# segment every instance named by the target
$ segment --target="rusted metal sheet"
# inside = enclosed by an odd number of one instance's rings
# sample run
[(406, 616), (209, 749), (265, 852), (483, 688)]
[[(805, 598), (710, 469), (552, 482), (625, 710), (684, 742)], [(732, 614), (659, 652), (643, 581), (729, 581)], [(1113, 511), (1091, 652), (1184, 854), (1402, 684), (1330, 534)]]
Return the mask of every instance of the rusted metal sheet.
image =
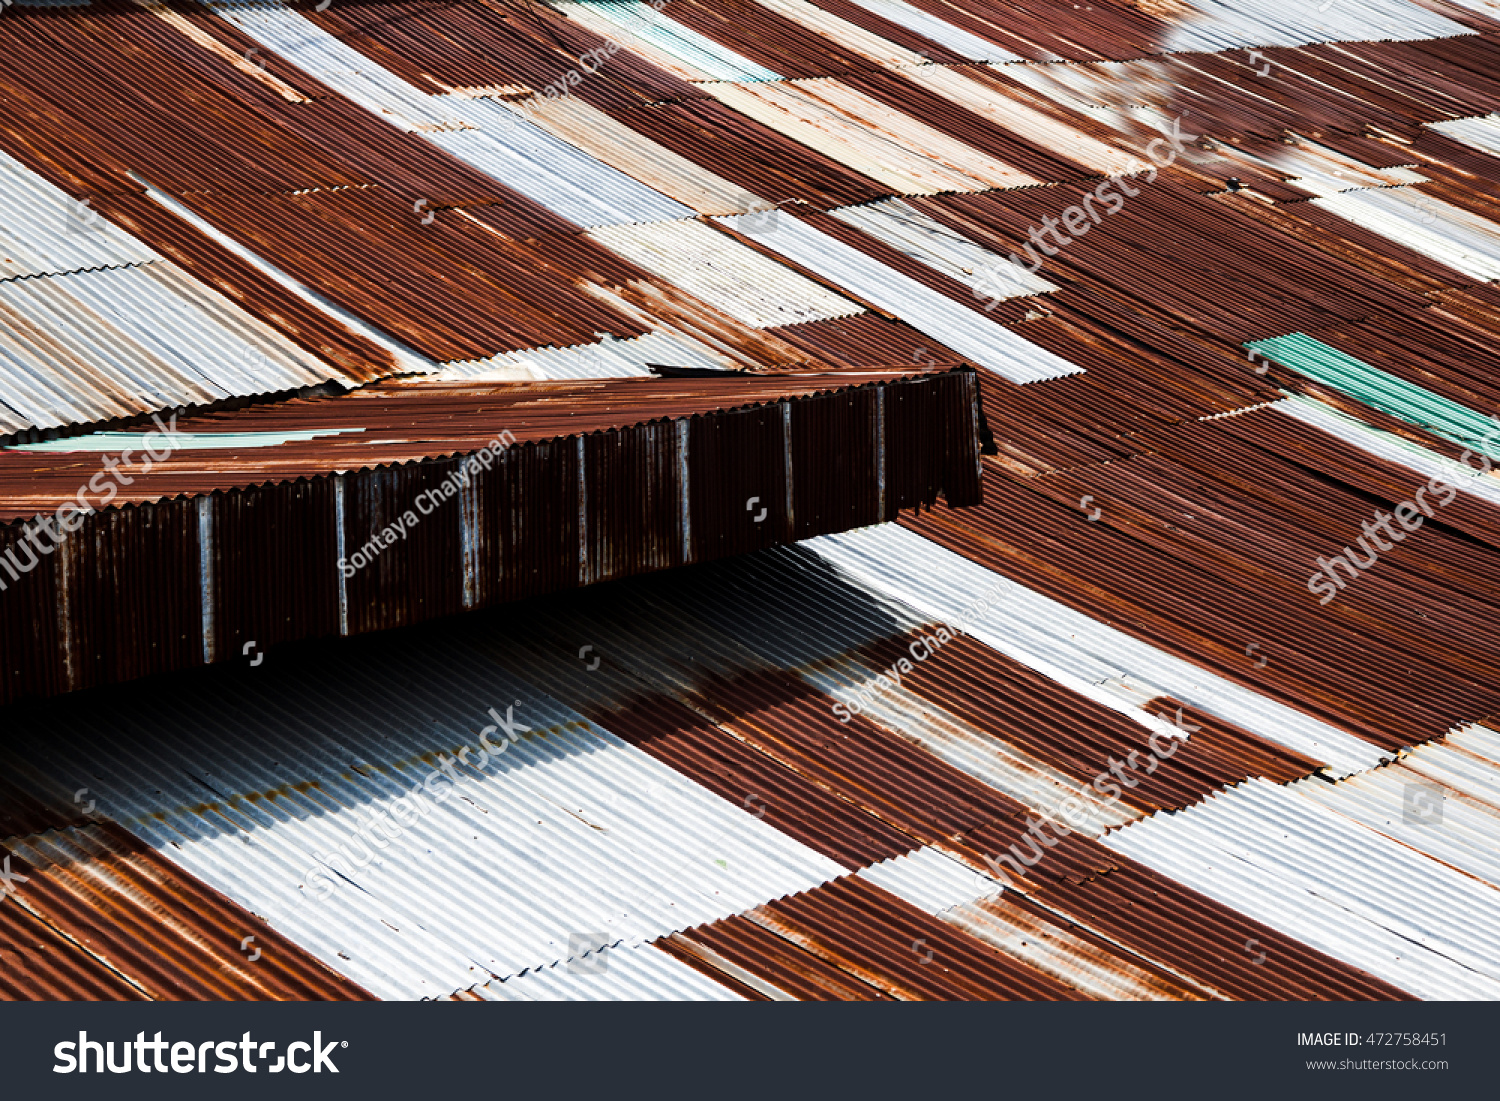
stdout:
[[(931, 514), (905, 522), (936, 541), (1195, 663), (1388, 748), (1408, 745), (1496, 709), (1500, 679), (1489, 658), (1463, 641), (1493, 617), (1500, 597), (1485, 580), (1496, 573), (1494, 535), (1483, 545), (1431, 531), (1393, 553), (1401, 567), (1371, 573), (1327, 608), (1307, 588), (1320, 556), (1338, 554), (1375, 510), (1359, 489), (1300, 467), (1308, 453), (1269, 440), (1258, 426), (1268, 414), (1250, 413), (1155, 435), (1151, 443), (1164, 457), (1131, 459), (1021, 483), (990, 468), (984, 506), (964, 514)], [(1415, 479), (1391, 467), (1393, 486), (1382, 494), (1389, 509), (1416, 489)], [(1312, 655), (1358, 651), (1359, 662), (1332, 666)], [(1077, 504), (1083, 498), (1101, 510), (1096, 523)], [(1408, 610), (1415, 598), (1429, 617), (1412, 621)], [(1474, 501), (1467, 508), (1493, 514), (1494, 506)], [(1251, 643), (1259, 645), (1262, 662), (1246, 655)], [(1337, 446), (1331, 437), (1321, 437), (1325, 453)]]
[[(230, 449), (184, 448), (134, 479), (56, 551), (24, 519), (83, 493), (92, 506), (103, 498), (89, 480), (105, 470), (98, 451), (4, 452), (19, 483), (4, 544), (16, 575), (5, 591), (6, 689), (15, 699), (236, 657), (246, 641), (359, 633), (640, 572), (728, 555), (882, 519), (946, 496), (950, 504), (971, 504), (977, 491), (977, 385), (971, 368), (941, 374), (754, 378), (545, 383), (496, 388), (430, 383), (177, 421), (176, 433), (240, 432)], [(270, 430), (303, 435), (320, 428), (342, 434), (255, 447), (243, 434)], [(148, 442), (138, 442), (126, 461), (138, 466)], [(746, 502), (765, 501), (759, 524)], [(845, 473), (829, 482), (830, 462)]]
[(0, 850), (11, 860), (10, 869), (27, 877), (0, 906), (0, 952), (10, 957), (0, 979), (0, 995), (12, 998), (143, 1000), (369, 1000), (368, 992), (324, 967), (295, 942), (154, 851), (122, 827), (107, 823), (91, 824), (6, 840)]

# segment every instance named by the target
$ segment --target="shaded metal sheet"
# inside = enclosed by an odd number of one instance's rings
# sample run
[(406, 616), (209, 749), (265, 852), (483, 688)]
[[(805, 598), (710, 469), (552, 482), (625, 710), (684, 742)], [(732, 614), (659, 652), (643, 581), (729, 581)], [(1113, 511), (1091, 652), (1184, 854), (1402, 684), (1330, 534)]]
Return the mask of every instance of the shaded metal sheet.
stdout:
[(156, 252), (120, 229), (99, 212), (83, 206), (13, 158), (0, 151), (0, 281), (13, 278), (143, 264), (162, 259)]
[(33, 425), (48, 427), (112, 419), (175, 406), (211, 403), (229, 397), (293, 390), (331, 380), (351, 381), (290, 343), (276, 331), (164, 260), (142, 265), (0, 282), (0, 365), (0, 399), (14, 412), (8, 430)]
[(759, 328), (846, 316), (861, 312), (862, 307), (793, 272), (775, 260), (751, 249), (712, 226), (693, 219), (640, 226), (623, 226), (594, 229), (589, 236), (611, 250), (745, 324)]
[(665, 950), (725, 982), (737, 983), (744, 991), (767, 1000), (840, 1001), (886, 1001), (895, 999), (880, 989), (816, 955), (794, 942), (743, 917), (738, 916), (675, 934), (657, 943)]
[[(11, 870), (28, 877), (0, 907), (0, 944), (12, 940), (28, 916), (45, 923), (79, 958), (80, 971), (62, 988), (49, 992), (50, 997), (66, 999), (98, 997), (96, 985), (125, 985), (113, 998), (167, 1000), (368, 1000), (371, 995), (308, 955), (301, 947), (143, 843), (117, 825), (98, 823), (6, 841), (4, 849), (12, 861)], [(253, 961), (245, 944), (248, 938), (259, 950)], [(18, 970), (13, 960), (6, 973)]]
[[(1002, 298), (1044, 293), (1057, 290), (1056, 285), (997, 254), (976, 244), (900, 199), (890, 199), (883, 202), (834, 210), (830, 214), (955, 280), (976, 289), (977, 297), (983, 298), (994, 291), (1004, 291)], [(1012, 273), (988, 282), (985, 274), (998, 266)]]
[(829, 77), (778, 84), (713, 84), (704, 86), (723, 103), (879, 182), (897, 193), (929, 195), (949, 191), (979, 191), (994, 187), (1005, 188), (1036, 184), (1040, 180), (915, 118), (886, 105), (846, 83)]
[[(634, 943), (821, 883), (842, 869), (766, 825), (751, 811), (722, 800), (472, 652), (435, 641), (276, 667), (274, 656), (252, 677), (172, 694), (172, 698), (98, 708), (78, 699), (55, 711), (48, 739), (13, 739), (6, 749), (48, 774), (53, 790), (88, 784), (99, 813), (136, 833), (157, 851), (251, 910), (327, 964), (383, 998), (439, 997), (581, 954), (575, 933)], [(528, 729), (481, 770), (476, 756), (491, 707)], [(457, 783), (444, 799), (423, 779), (439, 768)], [(332, 884), (308, 875), (327, 856)]]
[(456, 996), (456, 1000), (495, 1001), (740, 1001), (744, 999), (723, 983), (716, 982), (670, 954), (651, 945), (629, 946), (615, 945), (570, 962), (536, 968), (506, 980), (493, 980)]
[[(851, 385), (858, 375), (605, 380), (501, 386), (428, 382), (177, 421), (187, 438), (224, 431), (252, 445), (179, 451), (135, 475), (110, 502), (96, 494), (79, 534), (35, 562), (20, 519), (0, 534), (20, 571), (4, 589), (0, 663), (11, 671), (1, 691), (23, 695), (52, 693), (236, 657), (246, 644), (364, 633), (635, 573), (720, 557), (877, 520), (881, 512), (932, 504), (940, 494), (961, 505), (977, 494), (977, 416), (972, 369), (896, 379), (890, 371)], [(75, 497), (107, 459), (84, 443), (79, 451), (7, 451), (0, 456), (20, 478), (12, 514), (30, 518)], [(744, 503), (758, 495), (775, 511), (758, 524)], [(477, 465), (472, 458), (499, 436), (503, 450)], [(881, 493), (882, 461), (894, 472)], [(264, 446), (267, 431), (289, 442)], [(883, 458), (873, 443), (884, 432)]]
[[(1011, 583), (1004, 601), (998, 602), (970, 630), (977, 640), (1087, 697), (1117, 710), (1139, 707), (1158, 695), (1169, 695), (1244, 728), (1265, 739), (1327, 764), (1336, 773), (1348, 774), (1374, 767), (1383, 758), (1379, 749), (1332, 726), (1247, 689), (1070, 608), (1023, 585)], [(900, 527), (886, 525), (812, 541), (813, 550), (868, 585), (944, 621), (959, 615), (977, 592), (986, 592), (1002, 581), (1001, 575)]]
[(756, 215), (724, 219), (724, 224), (892, 314), (955, 351), (1011, 381), (1025, 383), (1077, 373), (1081, 369), (1027, 341), (973, 311), (888, 268), (797, 218), (784, 215), (769, 224)]
[(1271, 783), (1253, 780), (1188, 810), (1143, 821), (1109, 836), (1105, 844), (1350, 964), (1426, 998), (1443, 1000), (1494, 999), (1500, 995), (1500, 892)]

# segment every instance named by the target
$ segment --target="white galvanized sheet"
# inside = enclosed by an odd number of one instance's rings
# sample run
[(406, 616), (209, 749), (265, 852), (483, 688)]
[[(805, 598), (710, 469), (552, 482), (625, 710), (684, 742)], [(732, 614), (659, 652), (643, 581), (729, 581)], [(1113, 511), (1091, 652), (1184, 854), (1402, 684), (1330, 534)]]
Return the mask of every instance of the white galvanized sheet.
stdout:
[(4, 153), (0, 151), (0, 281), (19, 277), (70, 272), (147, 263), (161, 259), (152, 249), (111, 223), (84, 201), (76, 200)]
[(1312, 200), (1318, 206), (1472, 277), (1483, 281), (1500, 280), (1500, 225), (1425, 194), (1412, 186), (1386, 189), (1351, 191)]
[(172, 406), (213, 402), (224, 398), (296, 389), (343, 376), (166, 260), (144, 265), (0, 282), (0, 399), (25, 423), (46, 427), (105, 420)]
[(493, 980), (466, 993), (475, 1000), (492, 1001), (744, 1001), (740, 995), (651, 944), (636, 946), (614, 945), (573, 960), (530, 970), (506, 980)]
[(864, 308), (828, 290), (705, 223), (693, 220), (594, 229), (589, 235), (599, 243), (744, 324), (760, 328), (848, 316), (861, 312)]
[[(1058, 290), (1056, 285), (998, 254), (977, 244), (901, 199), (891, 199), (874, 203), (829, 211), (832, 215), (941, 273), (976, 290), (978, 297), (985, 298), (992, 292), (1009, 288), (1011, 292), (1000, 297), (1018, 297)], [(985, 274), (998, 267), (1005, 269), (1006, 274), (988, 280)]]
[(1500, 891), (1318, 805), (1293, 791), (1261, 780), (1251, 780), (1181, 812), (1156, 815), (1109, 835), (1104, 844), (1261, 922), (1425, 999), (1500, 999)]
[[(76, 723), (59, 714), (55, 727), (25, 746), (26, 759), (69, 790), (88, 785), (101, 815), (111, 817), (371, 991), (387, 998), (443, 997), (481, 982), (567, 959), (574, 936), (596, 934), (633, 944), (818, 885), (844, 870), (595, 725), (460, 646), (393, 647), (318, 670), (298, 669), (257, 687), (254, 682), (188, 692)], [(491, 709), (532, 729), (481, 770), (479, 736)], [(461, 782), (439, 803), (443, 784), (429, 779), (446, 754)], [(343, 866), (328, 885), (311, 874), (317, 854)], [(354, 836), (362, 828), (373, 830), (380, 846)], [(370, 825), (384, 811), (388, 827)]]
[(1011, 581), (896, 524), (887, 524), (808, 540), (805, 545), (863, 583), (939, 619), (954, 622), (976, 597), (1002, 583), (1004, 595), (967, 629), (977, 640), (1110, 708), (1140, 719), (1140, 706), (1156, 695), (1169, 695), (1296, 751), (1327, 763), (1333, 774), (1344, 775), (1374, 767), (1390, 754), (1343, 731), (1237, 685)]
[(794, 217), (782, 215), (771, 220), (760, 214), (724, 219), (725, 224), (881, 308), (969, 359), (1015, 382), (1026, 383), (1078, 373), (1082, 369), (1028, 341), (979, 313), (901, 274)]

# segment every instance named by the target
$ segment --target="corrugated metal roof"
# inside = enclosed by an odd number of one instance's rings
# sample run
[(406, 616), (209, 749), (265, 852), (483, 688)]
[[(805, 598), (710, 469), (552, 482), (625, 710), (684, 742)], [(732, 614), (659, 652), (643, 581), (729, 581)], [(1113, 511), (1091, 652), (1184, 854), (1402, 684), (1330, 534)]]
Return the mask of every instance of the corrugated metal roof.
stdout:
[(729, 214), (746, 211), (759, 198), (739, 184), (653, 140), (650, 135), (636, 130), (583, 100), (572, 96), (553, 99), (532, 99), (523, 102), (527, 120), (596, 159), (702, 215)]
[(1496, 999), (1500, 987), (1500, 892), (1278, 786), (1253, 780), (1190, 809), (1140, 822), (1109, 836), (1105, 844), (1354, 966), (1429, 999)]
[(979, 364), (1012, 381), (1025, 383), (1077, 373), (1078, 367), (1021, 338), (977, 312), (935, 292), (784, 212), (772, 222), (760, 214), (721, 219), (730, 228), (845, 288)]
[(162, 259), (156, 252), (121, 230), (100, 213), (80, 204), (14, 159), (0, 151), (0, 281), (13, 278), (143, 264)]
[[(1056, 285), (998, 254), (976, 244), (900, 199), (892, 199), (877, 203), (831, 211), (833, 216), (898, 249), (905, 254), (950, 277), (975, 289), (977, 297), (982, 298), (994, 291), (1003, 292), (997, 297), (1005, 298), (1057, 291)], [(1010, 273), (988, 281), (985, 275), (998, 266)]]
[[(22, 968), (10, 960), (1, 983), (12, 997), (39, 979), (60, 983), (42, 995), (62, 999), (92, 998), (178, 1000), (366, 1000), (371, 995), (312, 958), (293, 941), (182, 870), (117, 825), (98, 823), (7, 840), (4, 844), (11, 872), (27, 876), (0, 905), (0, 943), (22, 955)], [(62, 942), (53, 946), (67, 963), (50, 965), (27, 950), (44, 946), (25, 943), (33, 922), (42, 927), (35, 935)], [(30, 981), (15, 974), (36, 966), (36, 975)], [(23, 996), (37, 996), (35, 986)]]
[(1310, 782), (1294, 784), (1292, 790), (1343, 816), (1494, 887), (1500, 888), (1500, 858), (1493, 841), (1500, 828), (1500, 735), (1486, 727), (1477, 725), (1455, 731), (1440, 741), (1418, 746), (1397, 762), (1333, 785)]
[(1500, 225), (1423, 193), (1414, 187), (1393, 189), (1350, 191), (1313, 200), (1317, 205), (1481, 281), (1500, 280)]
[[(155, 849), (266, 920), (329, 966), (385, 998), (442, 997), (488, 980), (571, 958), (570, 936), (603, 932), (608, 943), (652, 938), (818, 884), (843, 869), (761, 822), (753, 809), (725, 802), (473, 652), (439, 645), (281, 667), (268, 664), (264, 680), (212, 686), (100, 712), (71, 704), (56, 712), (48, 739), (13, 739), (7, 751), (50, 773), (56, 786), (88, 784), (100, 814), (132, 830)], [(490, 707), (530, 729), (482, 770), (475, 763)], [(446, 797), (424, 779), (463, 747), (473, 747), (452, 766), (459, 780)], [(315, 878), (321, 853), (335, 869)]]
[(0, 337), (0, 400), (14, 412), (5, 427), (9, 432), (28, 425), (50, 427), (135, 415), (157, 409), (216, 402), (227, 397), (291, 390), (345, 377), (298, 348), (268, 326), (164, 260), (146, 264), (0, 282), (0, 313), (5, 321)]
[[(766, 327), (852, 315), (861, 311), (860, 306), (799, 275), (773, 259), (751, 249), (710, 225), (692, 219), (637, 226), (622, 226), (594, 229), (589, 235), (608, 248), (749, 326)], [(752, 219), (770, 219), (770, 214), (755, 214)]]
[(1020, 60), (1019, 56), (1000, 48), (988, 40), (968, 32), (919, 7), (901, 0), (851, 0), (858, 6), (898, 25), (904, 27), (969, 60), (1002, 62)]
[(1016, 187), (1039, 183), (1036, 178), (954, 138), (920, 120), (889, 107), (849, 85), (830, 77), (776, 84), (705, 84), (705, 88), (726, 105), (841, 162), (901, 194), (928, 195), (951, 191), (979, 191), (994, 187)]
[(772, 81), (781, 79), (780, 75), (743, 57), (672, 19), (670, 15), (639, 0), (567, 0), (556, 5), (556, 9), (605, 37), (614, 39), (634, 52), (686, 80)]
[(906, 530), (886, 525), (810, 541), (815, 552), (872, 587), (946, 622), (958, 617), (976, 594), (1005, 583), (1005, 598), (995, 603), (970, 629), (976, 639), (1083, 695), (1117, 711), (1140, 708), (1153, 697), (1169, 695), (1328, 765), (1338, 775), (1374, 768), (1384, 756), (1377, 747), (1138, 640), (1109, 625), (1079, 613)]
[(461, 1000), (490, 1001), (737, 1001), (745, 1000), (726, 985), (713, 980), (669, 954), (651, 945), (631, 947), (615, 944), (574, 960), (533, 969), (508, 979), (478, 985), (456, 997)]
[(571, 348), (547, 348), (504, 354), (485, 360), (445, 365), (438, 378), (448, 380), (488, 380), (493, 377), (524, 379), (591, 379), (629, 377), (652, 377), (648, 364), (706, 369), (732, 369), (739, 366), (687, 337), (659, 332), (624, 341), (611, 339)]

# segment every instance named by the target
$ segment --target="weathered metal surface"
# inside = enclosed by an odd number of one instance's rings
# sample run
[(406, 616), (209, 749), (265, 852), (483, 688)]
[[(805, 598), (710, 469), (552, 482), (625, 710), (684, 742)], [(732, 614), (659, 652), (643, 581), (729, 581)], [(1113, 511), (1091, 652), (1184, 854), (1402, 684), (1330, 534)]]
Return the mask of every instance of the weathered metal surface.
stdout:
[[(977, 381), (972, 369), (900, 379), (903, 374), (643, 380), (491, 386), (425, 382), (176, 422), (182, 433), (277, 431), (295, 437), (271, 446), (180, 450), (118, 487), (109, 507), (86, 515), (83, 531), (38, 557), (25, 519), (83, 493), (107, 469), (98, 451), (6, 451), (0, 457), (14, 478), (6, 545), (16, 574), (4, 591), (6, 693), (12, 697), (75, 688), (235, 657), (245, 643), (361, 633), (638, 572), (709, 559), (876, 521), (945, 496), (953, 504), (972, 503), (977, 486)], [(507, 446), (481, 466), (470, 458), (504, 433)], [(770, 519), (759, 524), (746, 502), (764, 500)], [(126, 460), (141, 465), (148, 442), (143, 436)], [(830, 481), (828, 456), (834, 456), (842, 475)]]
[[(0, 950), (9, 957), (0, 982), (0, 993), (11, 998), (198, 1000), (365, 1000), (371, 995), (309, 956), (299, 945), (174, 864), (118, 825), (95, 823), (4, 841), (10, 869), (27, 877), (0, 906)], [(53, 950), (31, 955), (32, 938), (53, 942)]]
[(1425, 998), (1494, 1000), (1500, 986), (1500, 891), (1322, 808), (1287, 789), (1252, 780), (1175, 816), (1159, 816), (1114, 833), (1105, 843), (1324, 952)]

